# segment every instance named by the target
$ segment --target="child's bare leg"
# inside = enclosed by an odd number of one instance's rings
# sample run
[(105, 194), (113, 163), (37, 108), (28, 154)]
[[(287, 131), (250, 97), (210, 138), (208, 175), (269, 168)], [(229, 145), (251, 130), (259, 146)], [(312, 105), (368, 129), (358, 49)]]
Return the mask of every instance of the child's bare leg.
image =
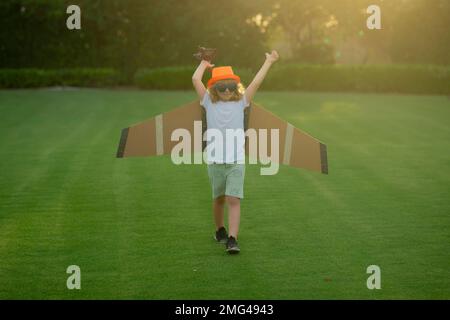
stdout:
[(216, 230), (217, 230), (224, 226), (224, 212), (225, 196), (220, 196), (215, 199), (214, 199), (213, 203), (214, 221), (215, 219)]
[(236, 240), (237, 238), (239, 229), (240, 219), (240, 199), (236, 197), (228, 196), (226, 197), (228, 206), (229, 230), (229, 236), (233, 236)]

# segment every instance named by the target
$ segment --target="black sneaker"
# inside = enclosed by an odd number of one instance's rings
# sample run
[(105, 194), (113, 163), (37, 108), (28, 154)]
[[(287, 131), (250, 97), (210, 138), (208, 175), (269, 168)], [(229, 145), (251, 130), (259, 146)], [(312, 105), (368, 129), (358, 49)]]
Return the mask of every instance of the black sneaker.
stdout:
[(222, 243), (226, 243), (228, 238), (227, 232), (225, 228), (226, 227), (221, 227), (220, 229), (215, 232), (214, 239), (218, 242)]
[(235, 254), (240, 252), (240, 249), (236, 240), (234, 237), (230, 236), (227, 241), (226, 246), (226, 251), (231, 254)]

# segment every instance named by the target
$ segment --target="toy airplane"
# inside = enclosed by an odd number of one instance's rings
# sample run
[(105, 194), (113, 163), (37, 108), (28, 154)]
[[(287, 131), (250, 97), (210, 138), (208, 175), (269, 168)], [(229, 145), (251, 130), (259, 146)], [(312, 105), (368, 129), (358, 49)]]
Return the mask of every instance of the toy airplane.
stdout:
[[(136, 157), (155, 156), (167, 154), (171, 154), (172, 150), (179, 142), (171, 140), (172, 132), (177, 129), (186, 129), (192, 138), (190, 150), (197, 152), (202, 151), (206, 144), (202, 138), (206, 128), (206, 116), (205, 109), (201, 106), (199, 101), (194, 101), (185, 105), (124, 129), (123, 128), (117, 152), (117, 158), (130, 157)], [(277, 152), (276, 157), (271, 156), (283, 164), (328, 174), (327, 151), (326, 145), (309, 135), (252, 102), (249, 107), (245, 108), (244, 123), (244, 130), (255, 129), (258, 133), (262, 128), (270, 132), (274, 129), (278, 129), (278, 148), (272, 148), (273, 141), (270, 139), (268, 149)], [(199, 52), (193, 56), (200, 60), (204, 59), (210, 61), (216, 54), (215, 49), (199, 47)], [(195, 121), (202, 121), (201, 136), (196, 137)], [(249, 137), (246, 137), (246, 154), (254, 155), (256, 153), (249, 146)], [(256, 160), (263, 160), (260, 152)]]
[(216, 56), (217, 50), (218, 49), (212, 48), (207, 48), (199, 46), (198, 47), (198, 52), (192, 55), (199, 60), (203, 60), (210, 61), (210, 63), (215, 56)]

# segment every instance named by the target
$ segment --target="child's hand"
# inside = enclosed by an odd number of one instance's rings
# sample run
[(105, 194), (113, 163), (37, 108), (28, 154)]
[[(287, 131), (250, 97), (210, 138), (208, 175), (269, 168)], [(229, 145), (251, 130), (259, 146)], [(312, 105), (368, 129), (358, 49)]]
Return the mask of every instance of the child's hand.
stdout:
[(269, 55), (269, 53), (264, 54), (266, 55), (266, 61), (270, 63), (274, 63), (275, 62), (279, 59), (279, 55), (277, 51), (276, 50), (272, 50), (272, 51)]
[(216, 65), (210, 63), (210, 62), (206, 60), (202, 60), (201, 63), (203, 65), (207, 68), (212, 68)]

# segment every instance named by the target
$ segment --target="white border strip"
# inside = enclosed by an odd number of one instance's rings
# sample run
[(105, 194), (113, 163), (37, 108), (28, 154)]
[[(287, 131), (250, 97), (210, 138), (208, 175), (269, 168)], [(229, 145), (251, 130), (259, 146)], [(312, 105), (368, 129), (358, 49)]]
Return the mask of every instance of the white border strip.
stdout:
[(284, 155), (283, 160), (283, 164), (288, 165), (290, 164), (291, 152), (292, 148), (293, 130), (294, 128), (292, 124), (288, 123), (287, 124), (285, 138)]
[(164, 115), (160, 114), (155, 117), (155, 126), (156, 150), (156, 154), (159, 155), (163, 155), (164, 151), (163, 138), (163, 116)]

